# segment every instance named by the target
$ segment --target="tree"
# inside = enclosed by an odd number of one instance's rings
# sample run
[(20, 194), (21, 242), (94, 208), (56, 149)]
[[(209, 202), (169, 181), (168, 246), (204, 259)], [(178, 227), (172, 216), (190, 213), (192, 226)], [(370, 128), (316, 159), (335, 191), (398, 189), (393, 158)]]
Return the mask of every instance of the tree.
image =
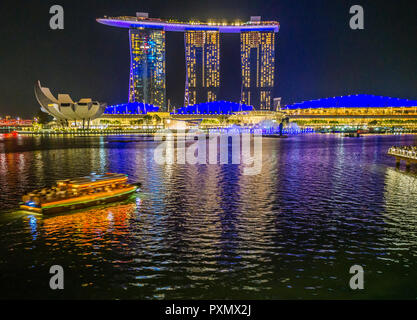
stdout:
[(225, 115), (220, 115), (218, 118), (218, 119), (220, 123), (221, 124), (227, 123), (226, 122), (228, 118), (229, 117), (223, 116)]
[(138, 119), (136, 120), (131, 120), (130, 123), (132, 125), (139, 125), (143, 124), (143, 119)]
[(155, 121), (157, 124), (161, 122), (161, 119), (156, 113), (153, 117)]
[(146, 122), (144, 123), (148, 123), (153, 120), (153, 117), (150, 115), (146, 114), (143, 118), (143, 120)]
[(39, 110), (36, 115), (37, 120), (38, 118), (38, 123), (41, 124), (47, 124), (53, 120), (53, 117), (49, 115), (50, 114), (44, 112), (40, 110)]

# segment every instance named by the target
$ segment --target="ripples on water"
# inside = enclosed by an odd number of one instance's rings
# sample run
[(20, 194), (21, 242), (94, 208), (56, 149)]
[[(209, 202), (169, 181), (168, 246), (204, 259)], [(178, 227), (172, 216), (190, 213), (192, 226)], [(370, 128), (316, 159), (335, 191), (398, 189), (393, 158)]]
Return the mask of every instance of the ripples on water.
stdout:
[[(390, 146), (415, 143), (413, 136), (374, 136), (358, 138), (313, 135), (279, 139), (267, 138), (263, 140), (263, 163), (261, 175), (244, 176), (240, 165), (158, 165), (153, 160), (153, 152), (158, 143), (145, 138), (131, 137), (132, 142), (120, 142), (124, 137), (24, 137), (0, 140), (0, 297), (55, 298), (138, 298), (144, 299), (209, 298), (281, 299), (296, 298), (417, 298), (417, 224), (417, 180), (415, 172), (408, 174), (394, 170), (394, 160), (385, 154)], [(21, 195), (33, 189), (52, 185), (56, 180), (106, 171), (127, 173), (132, 182), (140, 181), (143, 185), (142, 193), (125, 202), (51, 217), (26, 214), (15, 210)], [(356, 263), (365, 268), (365, 290), (357, 293), (349, 289), (349, 268)], [(49, 267), (54, 264), (63, 265), (65, 272), (65, 290), (58, 292), (49, 289)]]

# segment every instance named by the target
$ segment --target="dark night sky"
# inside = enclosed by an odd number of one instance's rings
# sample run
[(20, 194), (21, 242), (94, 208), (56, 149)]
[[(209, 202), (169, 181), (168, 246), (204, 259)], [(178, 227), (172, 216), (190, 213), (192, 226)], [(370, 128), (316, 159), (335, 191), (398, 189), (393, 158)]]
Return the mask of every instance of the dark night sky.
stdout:
[[(417, 99), (417, 1), (413, 0), (241, 0), (184, 1), (164, 0), (141, 1), (91, 0), (30, 0), (1, 0), (0, 5), (0, 73), (0, 116), (9, 115), (33, 116), (39, 108), (33, 94), (33, 85), (38, 79), (54, 93), (70, 93), (74, 99), (89, 97), (112, 104), (126, 102), (128, 91), (129, 57), (128, 34), (126, 29), (119, 29), (99, 24), (94, 20), (101, 16), (134, 15), (138, 11), (149, 12), (151, 17), (186, 19), (196, 18), (200, 20), (213, 19), (233, 21), (237, 19), (247, 21), (251, 15), (261, 15), (263, 20), (278, 20), (282, 26), (277, 38), (275, 96), (282, 96), (284, 104), (309, 99), (356, 93), (364, 93)], [(240, 92), (239, 35), (221, 35), (221, 98), (237, 102)], [(183, 35), (179, 33), (167, 33), (167, 96), (175, 106), (183, 103), (185, 72)], [(355, 4), (363, 5), (365, 13), (365, 31), (354, 31), (349, 28), (349, 7)], [(63, 5), (65, 13), (65, 30), (49, 30), (49, 7), (55, 4)]]

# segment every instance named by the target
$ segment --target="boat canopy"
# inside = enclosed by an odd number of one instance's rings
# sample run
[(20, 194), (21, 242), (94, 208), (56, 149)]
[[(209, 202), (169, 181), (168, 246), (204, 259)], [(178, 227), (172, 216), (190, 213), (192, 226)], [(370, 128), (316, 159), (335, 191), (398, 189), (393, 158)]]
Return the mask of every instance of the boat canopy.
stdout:
[(70, 180), (64, 180), (58, 181), (58, 186), (65, 185), (71, 188), (80, 188), (95, 187), (99, 187), (116, 183), (123, 183), (127, 182), (128, 177), (124, 174), (109, 173), (105, 174), (92, 174), (89, 176), (82, 177)]

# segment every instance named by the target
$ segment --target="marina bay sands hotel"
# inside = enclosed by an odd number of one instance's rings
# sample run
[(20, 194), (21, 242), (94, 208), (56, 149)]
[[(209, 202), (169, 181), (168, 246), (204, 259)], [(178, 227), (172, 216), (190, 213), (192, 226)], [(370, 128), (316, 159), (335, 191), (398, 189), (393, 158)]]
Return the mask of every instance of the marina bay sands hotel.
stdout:
[(129, 102), (141, 102), (159, 106), (162, 110), (166, 110), (165, 34), (166, 31), (183, 32), (185, 45), (186, 78), (185, 85), (184, 106), (207, 102), (217, 101), (220, 82), (220, 33), (240, 33), (241, 68), (241, 104), (252, 105), (255, 109), (270, 110), (273, 102), (272, 92), (274, 85), (275, 55), (275, 35), (279, 30), (279, 23), (275, 21), (261, 21), (261, 17), (251, 17), (250, 21), (242, 23), (238, 22), (232, 24), (213, 22), (202, 23), (197, 21), (183, 22), (150, 18), (148, 13), (137, 13), (135, 17), (122, 16), (118, 17), (105, 17), (96, 20), (100, 23), (111, 26), (129, 29), (131, 66), (130, 64)]

